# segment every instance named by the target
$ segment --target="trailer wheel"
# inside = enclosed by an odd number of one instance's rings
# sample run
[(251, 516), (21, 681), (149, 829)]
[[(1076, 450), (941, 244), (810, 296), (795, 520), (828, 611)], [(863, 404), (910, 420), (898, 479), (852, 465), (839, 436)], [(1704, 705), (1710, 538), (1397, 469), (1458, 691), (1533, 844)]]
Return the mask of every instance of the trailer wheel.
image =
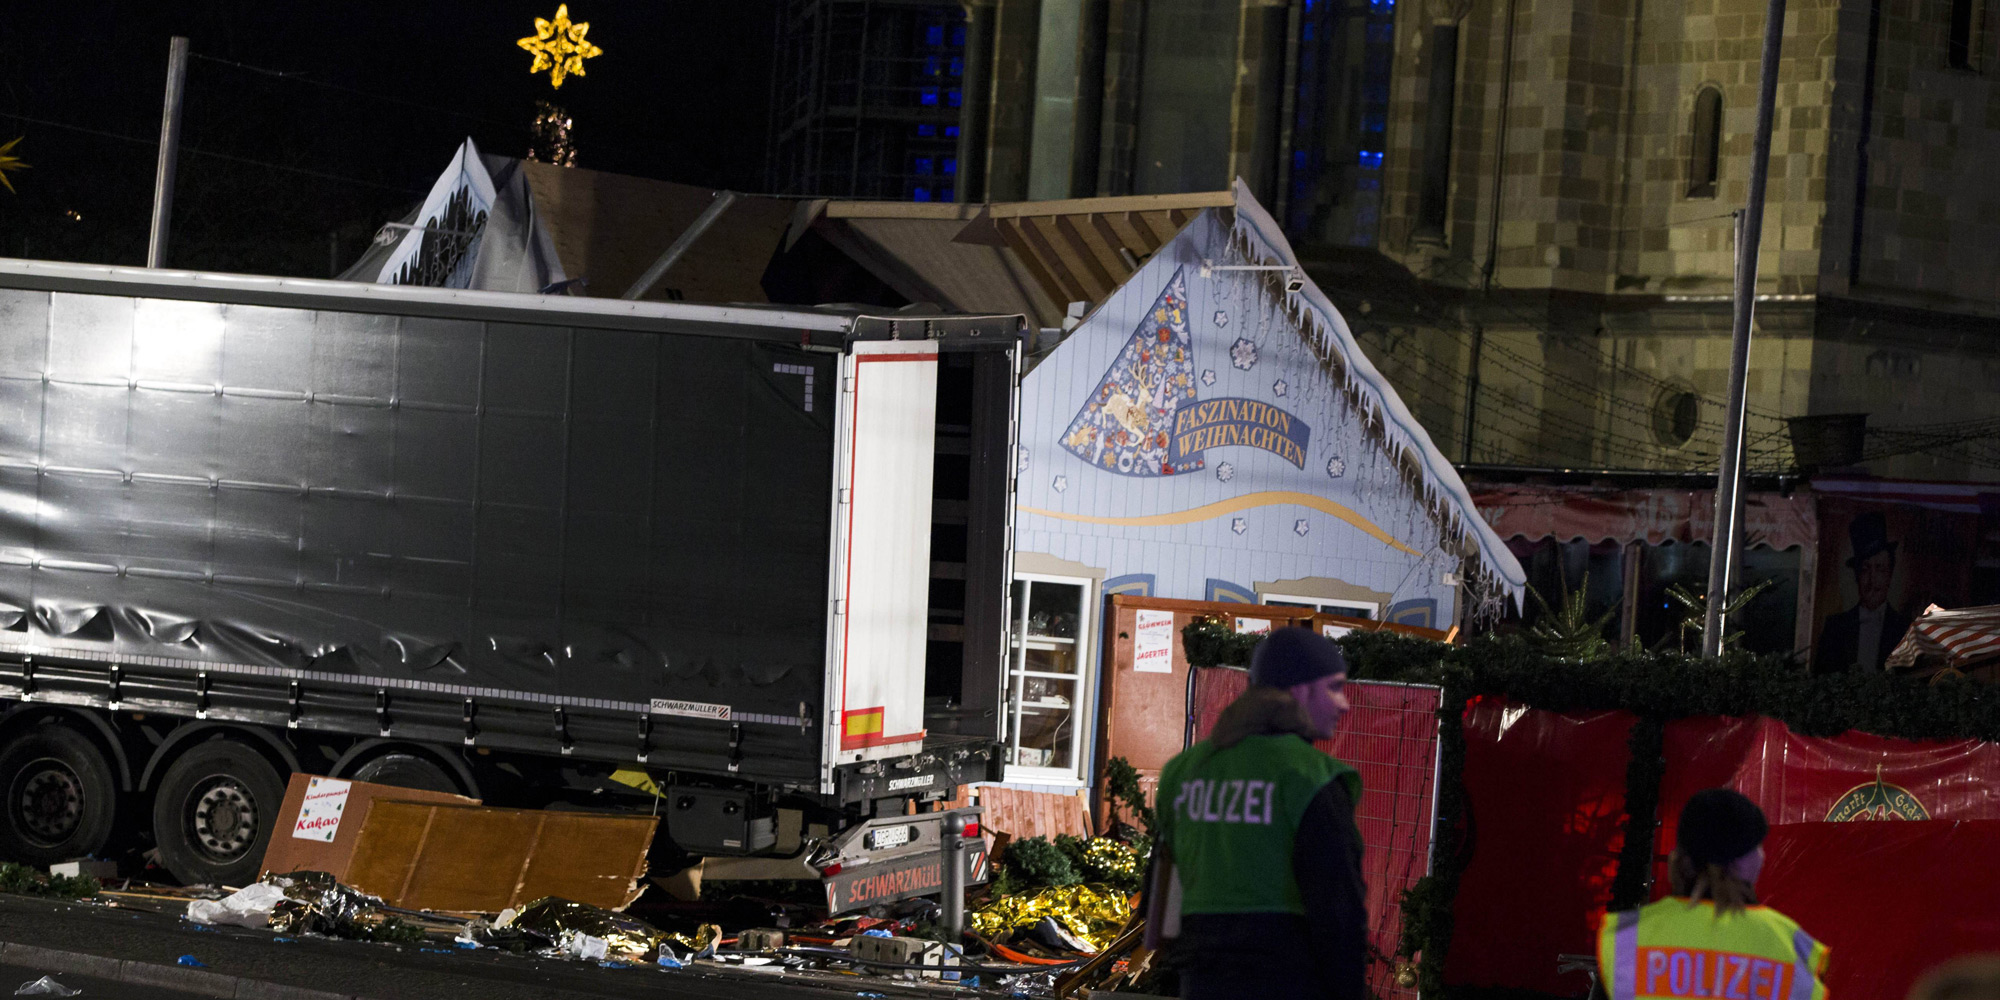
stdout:
[(0, 804), (0, 858), (40, 866), (97, 854), (109, 840), (116, 817), (118, 790), (109, 762), (95, 743), (75, 730), (54, 722), (20, 729), (0, 747), (0, 786), (6, 796)]
[(457, 780), (441, 766), (428, 758), (413, 753), (394, 752), (371, 758), (353, 771), (351, 776), (354, 780), (448, 794), (464, 794)]
[(153, 827), (162, 864), (184, 884), (244, 885), (255, 879), (283, 799), (284, 783), (277, 769), (262, 755), (242, 743), (218, 739), (193, 745), (168, 767), (157, 786), (153, 812)]

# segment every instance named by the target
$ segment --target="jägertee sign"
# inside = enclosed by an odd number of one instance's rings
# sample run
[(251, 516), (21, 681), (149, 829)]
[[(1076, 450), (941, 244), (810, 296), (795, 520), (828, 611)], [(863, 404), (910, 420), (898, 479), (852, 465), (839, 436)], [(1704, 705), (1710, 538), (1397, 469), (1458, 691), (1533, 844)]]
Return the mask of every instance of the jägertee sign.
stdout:
[(1137, 672), (1172, 673), (1172, 661), (1174, 616), (1171, 611), (1136, 610), (1133, 669)]

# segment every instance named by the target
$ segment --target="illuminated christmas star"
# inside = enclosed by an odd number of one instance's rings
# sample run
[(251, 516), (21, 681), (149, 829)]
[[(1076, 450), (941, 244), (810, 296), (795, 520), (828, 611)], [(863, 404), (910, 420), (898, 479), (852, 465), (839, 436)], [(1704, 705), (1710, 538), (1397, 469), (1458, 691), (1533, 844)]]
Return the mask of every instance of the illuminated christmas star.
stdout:
[(0, 186), (5, 186), (10, 193), (15, 192), (7, 176), (10, 171), (28, 169), (28, 165), (23, 162), (17, 157), (10, 154), (15, 145), (21, 140), (21, 136), (0, 145)]
[(585, 75), (584, 60), (602, 54), (602, 50), (586, 38), (589, 27), (587, 22), (570, 22), (565, 4), (559, 6), (553, 20), (535, 18), (536, 35), (519, 39), (517, 45), (535, 55), (530, 73), (549, 71), (553, 88), (560, 88), (567, 74)]

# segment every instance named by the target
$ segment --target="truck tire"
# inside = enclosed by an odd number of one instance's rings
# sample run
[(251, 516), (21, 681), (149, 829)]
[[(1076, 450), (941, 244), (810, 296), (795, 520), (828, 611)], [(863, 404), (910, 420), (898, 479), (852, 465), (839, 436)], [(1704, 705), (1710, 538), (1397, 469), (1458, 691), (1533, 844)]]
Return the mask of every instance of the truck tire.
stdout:
[(370, 759), (354, 770), (350, 777), (354, 780), (448, 794), (465, 794), (459, 783), (445, 768), (426, 757), (406, 752), (392, 752)]
[(282, 775), (263, 755), (243, 743), (217, 738), (191, 746), (167, 768), (156, 789), (153, 811), (153, 828), (162, 864), (182, 883), (243, 886), (255, 879), (285, 794)]
[(0, 789), (4, 789), (5, 801), (0, 803), (0, 859), (40, 866), (94, 855), (106, 845), (114, 829), (119, 793), (110, 765), (97, 745), (82, 733), (58, 723), (45, 723), (18, 730), (0, 746)]

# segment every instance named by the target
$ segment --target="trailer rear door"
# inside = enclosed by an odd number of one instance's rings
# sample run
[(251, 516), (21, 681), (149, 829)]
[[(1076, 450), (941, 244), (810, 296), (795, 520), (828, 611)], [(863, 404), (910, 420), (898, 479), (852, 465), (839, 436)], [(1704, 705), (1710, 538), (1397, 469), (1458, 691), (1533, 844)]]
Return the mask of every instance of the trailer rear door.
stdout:
[(828, 718), (825, 782), (831, 791), (831, 765), (907, 753), (922, 747), (923, 729), (938, 352), (933, 342), (857, 342), (842, 363), (834, 518), (833, 609), (829, 633)]

